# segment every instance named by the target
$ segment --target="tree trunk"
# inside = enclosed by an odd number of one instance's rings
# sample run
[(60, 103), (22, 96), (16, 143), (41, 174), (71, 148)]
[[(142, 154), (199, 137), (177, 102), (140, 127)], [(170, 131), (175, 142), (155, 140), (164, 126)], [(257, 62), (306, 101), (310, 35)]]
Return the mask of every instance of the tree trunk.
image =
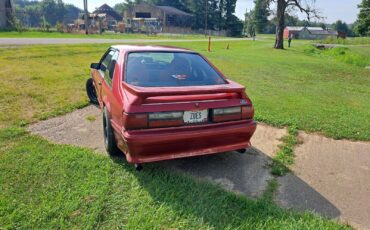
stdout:
[(285, 0), (278, 0), (277, 3), (277, 17), (276, 34), (276, 38), (274, 48), (277, 49), (284, 49), (284, 38), (283, 36), (285, 24), (285, 14), (286, 4)]

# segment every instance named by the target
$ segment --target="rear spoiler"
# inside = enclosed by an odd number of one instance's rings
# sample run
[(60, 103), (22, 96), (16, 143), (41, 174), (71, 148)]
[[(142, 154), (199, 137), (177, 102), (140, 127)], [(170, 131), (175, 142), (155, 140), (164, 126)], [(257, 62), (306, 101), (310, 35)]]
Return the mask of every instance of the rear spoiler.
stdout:
[(130, 85), (125, 82), (122, 83), (124, 89), (137, 96), (144, 100), (149, 97), (164, 96), (188, 95), (205, 94), (228, 93), (244, 93), (245, 87), (233, 81), (227, 80), (227, 84), (207, 86), (192, 86), (191, 89), (182, 87), (142, 87)]

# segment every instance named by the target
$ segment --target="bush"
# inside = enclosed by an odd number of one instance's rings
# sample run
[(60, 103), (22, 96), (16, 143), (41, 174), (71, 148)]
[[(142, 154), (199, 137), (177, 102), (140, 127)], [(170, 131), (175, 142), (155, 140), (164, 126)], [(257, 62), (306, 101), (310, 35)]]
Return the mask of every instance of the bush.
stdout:
[(56, 24), (56, 28), (58, 32), (63, 33), (64, 33), (64, 27), (65, 27), (63, 23), (57, 22)]
[(11, 27), (20, 33), (24, 32), (25, 30), (26, 32), (26, 28), (20, 20), (13, 15), (12, 14), (9, 20), (9, 24), (10, 22)]

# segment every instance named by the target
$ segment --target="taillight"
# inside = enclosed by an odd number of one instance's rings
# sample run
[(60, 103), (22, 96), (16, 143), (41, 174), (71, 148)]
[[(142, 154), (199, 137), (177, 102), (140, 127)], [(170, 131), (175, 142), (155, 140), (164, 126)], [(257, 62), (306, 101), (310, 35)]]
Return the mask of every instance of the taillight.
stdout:
[(183, 125), (183, 112), (158, 112), (156, 113), (146, 113), (136, 114), (124, 113), (123, 116), (123, 126), (124, 126), (126, 130), (142, 129), (149, 128), (157, 128), (162, 127), (179, 126)]
[(219, 122), (236, 120), (240, 120), (242, 116), (241, 111), (241, 107), (239, 106), (237, 107), (233, 107), (223, 108), (213, 109), (213, 122)]
[(213, 109), (212, 118), (213, 122), (218, 122), (229, 121), (245, 119), (249, 119), (253, 118), (254, 112), (253, 107), (251, 106), (236, 106), (238, 107), (233, 107), (221, 108)]
[(124, 126), (126, 130), (139, 129), (143, 129), (148, 127), (148, 115), (146, 114), (130, 114), (124, 113), (123, 116), (123, 126)]
[(179, 126), (183, 125), (183, 112), (158, 112), (156, 113), (150, 113), (149, 116), (149, 127), (155, 128), (156, 127), (164, 127), (175, 126)]
[(254, 109), (252, 105), (248, 105), (250, 106), (242, 106), (242, 119), (252, 119), (254, 116)]

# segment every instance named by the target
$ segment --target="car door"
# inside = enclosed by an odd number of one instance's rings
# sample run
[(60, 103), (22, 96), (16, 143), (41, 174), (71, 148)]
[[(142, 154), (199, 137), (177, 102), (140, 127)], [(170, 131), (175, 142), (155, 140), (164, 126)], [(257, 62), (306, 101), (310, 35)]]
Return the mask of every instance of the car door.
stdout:
[(99, 63), (99, 67), (98, 69), (94, 69), (92, 73), (92, 77), (94, 81), (94, 84), (98, 100), (101, 107), (103, 106), (102, 93), (102, 86), (104, 79), (105, 70), (106, 70), (109, 62), (110, 62), (112, 55), (113, 54), (111, 49), (108, 49), (106, 53), (104, 54)]
[(110, 115), (111, 123), (113, 128), (118, 132), (120, 131), (119, 125), (122, 114), (120, 105), (118, 99), (119, 101), (118, 95), (115, 95), (113, 91), (113, 83), (117, 61), (118, 60), (119, 52), (118, 50), (112, 49), (108, 54), (106, 58), (102, 61), (102, 70), (101, 74), (103, 75), (103, 80), (101, 90), (101, 97), (105, 106), (106, 106)]

